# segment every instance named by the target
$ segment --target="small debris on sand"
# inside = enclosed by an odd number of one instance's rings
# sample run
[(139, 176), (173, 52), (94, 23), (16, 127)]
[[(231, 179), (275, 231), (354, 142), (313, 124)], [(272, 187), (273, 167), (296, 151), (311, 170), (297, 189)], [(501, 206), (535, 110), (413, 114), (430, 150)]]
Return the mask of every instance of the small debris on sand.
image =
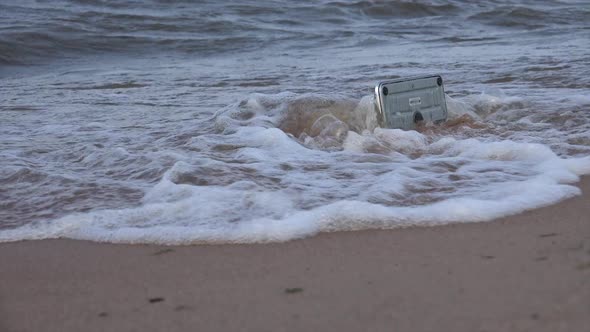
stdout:
[(303, 289), (301, 288), (286, 288), (285, 291), (285, 293), (289, 294), (293, 294), (303, 292)]
[(557, 236), (559, 234), (557, 233), (547, 233), (545, 234), (540, 234), (539, 237), (542, 238)]
[(169, 253), (174, 252), (174, 249), (173, 249), (168, 248), (164, 249), (157, 251), (153, 253), (152, 252), (152, 256), (156, 256)]

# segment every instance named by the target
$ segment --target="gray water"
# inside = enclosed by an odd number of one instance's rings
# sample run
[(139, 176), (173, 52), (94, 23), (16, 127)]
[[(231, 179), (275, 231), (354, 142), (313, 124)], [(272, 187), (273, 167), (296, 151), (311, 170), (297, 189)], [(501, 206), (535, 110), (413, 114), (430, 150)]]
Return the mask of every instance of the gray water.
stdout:
[[(243, 1), (234, 4), (209, 1), (3, 1), (0, 7), (0, 241), (61, 237), (117, 242), (147, 242), (168, 243), (281, 241), (327, 231), (484, 221), (557, 202), (580, 193), (574, 182), (590, 171), (590, 5), (587, 1), (277, 1)], [(381, 79), (436, 73), (444, 76), (450, 119), (445, 125), (420, 128), (417, 132), (378, 128), (372, 112), (372, 87)]]

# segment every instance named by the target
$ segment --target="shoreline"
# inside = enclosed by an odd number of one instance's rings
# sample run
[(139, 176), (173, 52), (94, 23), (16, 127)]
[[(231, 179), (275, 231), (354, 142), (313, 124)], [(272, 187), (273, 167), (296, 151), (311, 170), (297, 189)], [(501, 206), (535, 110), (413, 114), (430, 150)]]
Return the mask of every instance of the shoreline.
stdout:
[(105, 330), (180, 331), (192, 330), (299, 331), (305, 330), (374, 331), (581, 331), (590, 329), (590, 178), (583, 177), (577, 185), (584, 194), (556, 204), (489, 222), (451, 224), (442, 226), (327, 233), (283, 243), (176, 246), (109, 244), (65, 239), (26, 241), (0, 244), (0, 265), (3, 271), (0, 286), (0, 331), (101, 331)]

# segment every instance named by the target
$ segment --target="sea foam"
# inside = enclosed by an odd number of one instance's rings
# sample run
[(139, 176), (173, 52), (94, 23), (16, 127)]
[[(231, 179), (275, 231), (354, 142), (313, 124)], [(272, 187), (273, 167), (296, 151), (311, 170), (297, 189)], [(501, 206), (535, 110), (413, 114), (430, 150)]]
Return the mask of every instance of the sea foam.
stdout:
[[(320, 232), (436, 225), (451, 223), (486, 221), (550, 204), (580, 194), (580, 190), (572, 184), (579, 180), (579, 175), (590, 174), (590, 157), (562, 158), (544, 144), (424, 134), (416, 131), (364, 127), (359, 132), (348, 131), (338, 147), (318, 147), (316, 142), (309, 146), (309, 138), (318, 138), (325, 130), (316, 130), (315, 136), (308, 135), (314, 126), (301, 129), (302, 141), (276, 127), (289, 111), (292, 95), (285, 98), (270, 97), (258, 96), (242, 104), (243, 108), (261, 113), (264, 119), (254, 117), (236, 122), (230, 111), (219, 113), (214, 121), (228, 122), (218, 134), (195, 137), (188, 143), (196, 150), (208, 152), (177, 161), (145, 195), (140, 206), (130, 208), (101, 210), (73, 214), (54, 220), (32, 224), (0, 232), (0, 241), (51, 238), (72, 238), (107, 242), (177, 244), (206, 243), (247, 243), (284, 241), (313, 235)], [(221, 144), (231, 152), (215, 155)], [(127, 155), (125, 150), (115, 149), (116, 158)], [(323, 124), (326, 128), (339, 119), (335, 116)]]

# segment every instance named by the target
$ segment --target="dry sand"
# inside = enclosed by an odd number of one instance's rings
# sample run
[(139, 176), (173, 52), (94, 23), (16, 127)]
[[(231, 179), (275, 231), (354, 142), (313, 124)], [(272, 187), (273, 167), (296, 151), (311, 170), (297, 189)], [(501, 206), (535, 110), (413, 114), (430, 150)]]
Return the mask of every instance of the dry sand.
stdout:
[(115, 245), (67, 240), (50, 240), (0, 244), (0, 331), (307, 331), (590, 331), (590, 179), (586, 178), (580, 183), (585, 195), (548, 207), (488, 223), (451, 225), (442, 227), (324, 234), (312, 238), (279, 244), (166, 247), (150, 245)]

